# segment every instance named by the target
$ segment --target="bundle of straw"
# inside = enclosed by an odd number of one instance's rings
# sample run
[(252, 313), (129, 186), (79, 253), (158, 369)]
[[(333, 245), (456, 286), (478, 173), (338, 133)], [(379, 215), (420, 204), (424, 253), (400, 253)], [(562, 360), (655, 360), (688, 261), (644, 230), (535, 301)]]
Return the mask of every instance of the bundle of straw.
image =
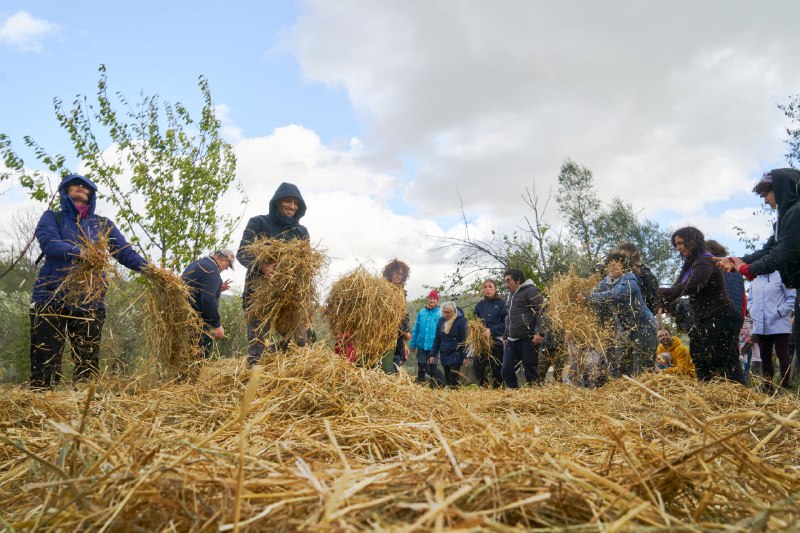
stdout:
[(81, 251), (80, 258), (72, 264), (58, 289), (59, 299), (69, 306), (79, 308), (92, 308), (102, 301), (112, 280), (117, 277), (117, 271), (110, 262), (109, 247), (109, 241), (110, 227), (103, 230), (99, 230), (95, 238), (89, 238), (82, 230), (79, 236), (77, 244)]
[(261, 324), (261, 328), (268, 328), (270, 332), (275, 332), (287, 339), (295, 336), (311, 324), (313, 312), (318, 302), (318, 295), (315, 282), (326, 262), (326, 257), (321, 251), (313, 247), (309, 241), (300, 239), (282, 240), (271, 238), (260, 238), (244, 248), (250, 254), (258, 265), (274, 264), (274, 272), (269, 278), (259, 275), (253, 281), (253, 289), (246, 312), (249, 319), (255, 319)]
[(569, 273), (556, 277), (547, 288), (546, 292), (548, 297), (547, 308), (547, 317), (554, 329), (561, 333), (572, 347), (574, 356), (586, 355), (590, 350), (602, 350), (612, 345), (614, 338), (614, 332), (609, 326), (601, 321), (586, 299), (596, 284), (595, 280), (578, 277), (572, 269)]
[(160, 357), (170, 369), (185, 377), (196, 377), (202, 357), (202, 351), (199, 344), (200, 336), (204, 334), (204, 324), (200, 315), (190, 304), (191, 296), (190, 289), (180, 277), (171, 271), (150, 264), (146, 267), (144, 273), (147, 287), (146, 292), (146, 314), (144, 325), (149, 352)]
[(363, 267), (359, 267), (341, 277), (332, 285), (326, 303), (325, 312), (329, 320), (331, 331), (339, 343), (350, 343), (355, 347), (358, 361), (367, 366), (377, 364), (382, 358), (397, 343), (398, 327), (407, 311), (405, 297), (402, 290), (380, 276), (368, 273)]
[(493, 343), (492, 337), (487, 337), (485, 333), (486, 327), (483, 321), (479, 318), (473, 318), (468, 321), (468, 326), (467, 335), (465, 343), (466, 347), (470, 348), (474, 356), (479, 357), (486, 357), (492, 355)]

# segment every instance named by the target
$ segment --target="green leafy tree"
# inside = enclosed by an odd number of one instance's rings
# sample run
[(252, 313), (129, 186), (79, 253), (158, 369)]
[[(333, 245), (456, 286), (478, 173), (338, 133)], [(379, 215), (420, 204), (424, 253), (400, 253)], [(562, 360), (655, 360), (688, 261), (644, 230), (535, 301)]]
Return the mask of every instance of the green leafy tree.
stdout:
[(558, 204), (558, 212), (564, 217), (570, 232), (577, 241), (581, 250), (590, 262), (596, 262), (601, 244), (597, 238), (596, 223), (601, 213), (602, 205), (595, 190), (592, 172), (585, 167), (567, 158), (562, 164), (558, 177), (559, 189), (556, 199)]
[[(208, 83), (205, 77), (200, 76), (198, 84), (204, 102), (199, 118), (194, 119), (183, 104), (162, 102), (158, 95), (147, 96), (141, 93), (137, 102), (132, 103), (119, 92), (109, 96), (106, 68), (101, 64), (95, 103), (85, 95), (78, 95), (68, 107), (58, 97), (54, 101), (55, 114), (61, 126), (68, 134), (77, 159), (86, 169), (83, 173), (98, 184), (101, 195), (109, 200), (118, 210), (116, 222), (147, 255), (167, 267), (181, 269), (202, 254), (228, 242), (240, 218), (218, 215), (216, 203), (235, 181), (236, 162), (232, 147), (221, 136), (221, 122), (216, 118)], [(35, 199), (44, 200), (48, 197), (45, 173), (27, 171), (23, 160), (15, 153), (7, 136), (0, 134), (0, 151), (6, 168), (0, 178), (16, 175), (22, 186), (28, 188)], [(69, 172), (64, 155), (52, 156), (30, 136), (24, 136), (25, 145), (33, 151), (37, 160), (50, 172), (62, 175)]]
[(536, 194), (535, 187), (524, 192), (523, 199), (531, 214), (523, 218), (525, 225), (510, 234), (493, 233), (486, 239), (474, 239), (469, 234), (469, 224), (464, 215), (465, 234), (463, 238), (438, 238), (442, 248), (455, 248), (458, 254), (457, 269), (449, 280), (449, 287), (469, 285), (476, 277), (490, 275), (498, 277), (505, 268), (518, 268), (541, 287), (547, 285), (556, 276), (574, 268), (578, 274), (586, 275), (594, 264), (606, 253), (622, 242), (633, 242), (641, 251), (644, 262), (660, 280), (672, 279), (678, 265), (678, 261), (670, 246), (670, 234), (662, 229), (655, 222), (640, 218), (631, 205), (616, 198), (606, 207), (600, 201), (595, 190), (591, 171), (579, 164), (567, 159), (562, 165), (558, 176), (559, 191), (556, 197), (559, 213), (565, 220), (565, 230), (559, 230), (548, 223), (547, 211), (551, 197), (542, 198)]
[(785, 141), (787, 148), (786, 158), (789, 164), (793, 168), (797, 168), (800, 163), (800, 94), (790, 97), (788, 104), (777, 106), (784, 114), (789, 121), (789, 123), (786, 128), (787, 139)]

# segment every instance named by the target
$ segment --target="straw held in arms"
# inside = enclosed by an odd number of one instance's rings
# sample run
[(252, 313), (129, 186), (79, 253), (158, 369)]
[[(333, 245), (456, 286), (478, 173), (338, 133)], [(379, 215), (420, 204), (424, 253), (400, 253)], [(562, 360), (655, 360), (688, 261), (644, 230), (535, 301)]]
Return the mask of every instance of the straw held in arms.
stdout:
[(282, 240), (273, 238), (259, 238), (245, 248), (257, 264), (275, 264), (271, 276), (258, 277), (254, 281), (254, 288), (246, 312), (250, 319), (255, 318), (263, 328), (287, 338), (293, 337), (299, 329), (308, 327), (311, 322), (313, 312), (319, 302), (316, 281), (327, 261), (325, 254), (303, 239)]
[(385, 354), (393, 348), (397, 340), (398, 328), (406, 312), (406, 301), (402, 290), (381, 276), (369, 273), (365, 268), (359, 267), (342, 277), (332, 285), (326, 303), (325, 312), (337, 343), (350, 343), (356, 350), (357, 360), (367, 366), (372, 366), (381, 360)]

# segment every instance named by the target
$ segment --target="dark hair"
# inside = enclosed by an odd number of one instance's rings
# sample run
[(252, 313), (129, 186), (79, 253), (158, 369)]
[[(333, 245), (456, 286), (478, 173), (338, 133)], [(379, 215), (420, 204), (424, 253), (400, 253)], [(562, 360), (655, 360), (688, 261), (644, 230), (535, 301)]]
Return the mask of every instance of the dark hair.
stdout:
[(682, 238), (685, 247), (691, 250), (691, 256), (697, 256), (705, 251), (705, 241), (703, 233), (698, 229), (694, 227), (686, 227), (676, 230), (671, 237), (671, 244), (674, 248), (676, 236)]
[(715, 240), (707, 240), (705, 243), (705, 247), (707, 251), (718, 257), (724, 257), (728, 255), (728, 251), (725, 247)]
[(382, 274), (384, 278), (390, 281), (395, 273), (400, 273), (402, 283), (405, 284), (409, 276), (410, 270), (407, 264), (395, 258), (390, 260), (384, 268)]
[(752, 190), (755, 193), (761, 196), (765, 195), (769, 192), (773, 190), (773, 186), (771, 182), (765, 181), (763, 180), (758, 182)]
[(621, 263), (622, 268), (623, 272), (632, 270), (632, 258), (628, 254), (620, 250), (616, 250), (609, 253), (606, 257), (604, 261), (604, 265), (606, 266), (606, 271), (610, 262), (617, 261)]
[(684, 246), (691, 252), (685, 259), (677, 279), (681, 280), (691, 267), (698, 256), (702, 254), (705, 250), (705, 242), (703, 233), (698, 229), (694, 227), (686, 227), (676, 230), (671, 237), (671, 243), (674, 248), (676, 236), (682, 238), (684, 242)]
[(504, 276), (510, 276), (515, 282), (521, 283), (525, 281), (525, 274), (521, 270), (517, 269), (507, 269), (504, 274)]
[(634, 243), (630, 242), (624, 242), (617, 245), (617, 250), (621, 251), (629, 256), (631, 261), (634, 265), (642, 263), (642, 255), (639, 249)]

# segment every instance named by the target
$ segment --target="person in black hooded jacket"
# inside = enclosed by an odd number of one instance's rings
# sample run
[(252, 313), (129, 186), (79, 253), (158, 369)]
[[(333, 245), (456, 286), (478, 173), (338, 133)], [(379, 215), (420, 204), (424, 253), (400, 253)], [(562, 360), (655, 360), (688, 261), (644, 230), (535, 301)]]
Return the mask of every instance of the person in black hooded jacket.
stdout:
[(764, 174), (752, 191), (764, 198), (764, 203), (777, 210), (777, 218), (773, 234), (761, 249), (741, 258), (716, 258), (719, 266), (728, 271), (736, 271), (751, 280), (758, 276), (778, 271), (787, 288), (800, 288), (800, 172), (792, 168), (776, 169)]
[[(306, 213), (307, 207), (297, 186), (293, 184), (284, 182), (280, 184), (269, 203), (269, 214), (252, 217), (248, 222), (236, 256), (239, 262), (247, 268), (244, 291), (242, 297), (245, 314), (253, 291), (254, 280), (260, 277), (271, 277), (275, 267), (275, 264), (259, 264), (245, 248), (257, 239), (266, 237), (283, 240), (302, 239), (309, 240), (308, 230), (298, 222)], [(251, 318), (247, 318), (248, 354), (248, 365), (252, 366), (260, 360), (266, 345), (266, 333), (268, 329)], [(303, 344), (306, 340), (300, 337), (297, 344)]]

